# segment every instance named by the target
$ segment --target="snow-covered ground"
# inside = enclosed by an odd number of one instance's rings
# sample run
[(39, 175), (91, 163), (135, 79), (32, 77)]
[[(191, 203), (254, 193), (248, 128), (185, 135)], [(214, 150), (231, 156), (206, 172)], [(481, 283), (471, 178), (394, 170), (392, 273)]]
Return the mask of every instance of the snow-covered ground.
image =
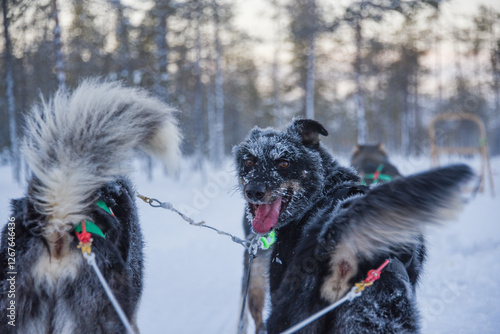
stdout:
[[(238, 319), (241, 282), (243, 274), (242, 256), (243, 248), (229, 239), (210, 230), (188, 225), (174, 213), (163, 209), (153, 208), (142, 202), (138, 203), (146, 244), (146, 257), (145, 288), (139, 314), (139, 325), (142, 333), (235, 333)], [(466, 206), (458, 221), (428, 231), (429, 256), (424, 276), (418, 291), (418, 299), (423, 319), (424, 333), (500, 333), (500, 158), (492, 161), (497, 198), (491, 198), (489, 187)], [(204, 172), (195, 172), (188, 162), (176, 178), (165, 177), (160, 168), (156, 168), (153, 182), (140, 173), (133, 175), (137, 190), (147, 196), (170, 202), (177, 208), (197, 220), (204, 220), (209, 224), (239, 236), (243, 235), (241, 221), (243, 213), (243, 201), (239, 193), (235, 191), (236, 179), (230, 161), (225, 167), (218, 170), (206, 168)], [(12, 181), (8, 167), (0, 167), (0, 214), (6, 223), (9, 213), (9, 199), (21, 196), (25, 190)], [(429, 159), (394, 159), (404, 175), (429, 168)]]

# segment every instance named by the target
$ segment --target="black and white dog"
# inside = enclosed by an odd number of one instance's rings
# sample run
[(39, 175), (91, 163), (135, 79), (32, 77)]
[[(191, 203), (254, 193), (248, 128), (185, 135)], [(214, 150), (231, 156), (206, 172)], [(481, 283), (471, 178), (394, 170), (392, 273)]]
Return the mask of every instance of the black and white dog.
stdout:
[(129, 161), (137, 148), (157, 156), (170, 167), (178, 161), (180, 136), (173, 110), (143, 90), (124, 87), (118, 83), (87, 80), (71, 93), (60, 89), (53, 98), (34, 107), (27, 118), (22, 152), (32, 172), (25, 197), (12, 201), (12, 215), (1, 236), (0, 261), (0, 333), (125, 333), (125, 329), (110, 302), (93, 270), (85, 261), (75, 236), (75, 230), (83, 219), (93, 239), (92, 248), (97, 264), (133, 326), (137, 329), (136, 316), (143, 285), (143, 241), (135, 204), (134, 188), (127, 177), (130, 171)]
[(319, 136), (328, 134), (322, 125), (312, 120), (294, 120), (285, 131), (255, 128), (241, 144), (235, 147), (234, 153), (242, 191), (247, 203), (248, 217), (255, 232), (265, 234), (274, 228), (277, 240), (270, 258), (270, 278), (271, 312), (266, 324), (268, 333), (279, 333), (343, 297), (356, 282), (362, 281), (370, 270), (378, 267), (387, 259), (393, 260), (373, 286), (366, 288), (360, 297), (346, 303), (303, 328), (300, 333), (419, 333), (419, 317), (415, 299), (415, 288), (425, 256), (423, 230), (426, 225), (452, 218), (462, 204), (460, 187), (474, 175), (466, 165), (452, 166), (398, 179), (371, 189), (358, 185), (359, 177), (352, 169), (341, 167), (320, 143)]

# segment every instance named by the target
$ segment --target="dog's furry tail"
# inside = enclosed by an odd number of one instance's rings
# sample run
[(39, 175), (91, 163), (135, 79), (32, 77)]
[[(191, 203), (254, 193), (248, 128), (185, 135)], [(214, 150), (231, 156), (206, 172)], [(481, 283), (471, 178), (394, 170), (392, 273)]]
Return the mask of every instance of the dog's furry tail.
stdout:
[(473, 178), (474, 174), (467, 165), (454, 165), (395, 180), (389, 183), (383, 184), (372, 189), (364, 196), (351, 198), (339, 204), (334, 220), (326, 224), (320, 236), (320, 241), (328, 243), (335, 236), (330, 235), (329, 228), (330, 224), (345, 224), (346, 228), (337, 243), (341, 243), (359, 258), (370, 260), (374, 255), (411, 246), (420, 241), (419, 237), (426, 225), (439, 223), (454, 218), (463, 204), (461, 187)]
[(33, 107), (26, 120), (25, 137), (22, 146), (22, 151), (33, 174), (28, 194), (39, 212), (45, 215), (52, 221), (51, 225), (61, 227), (78, 223), (85, 215), (94, 200), (95, 192), (107, 182), (130, 172), (129, 162), (135, 149), (140, 149), (159, 158), (169, 167), (174, 167), (180, 156), (179, 145), (181, 138), (174, 113), (175, 111), (142, 89), (128, 88), (117, 82), (100, 82), (94, 78), (85, 81), (71, 93), (61, 89), (50, 100)]

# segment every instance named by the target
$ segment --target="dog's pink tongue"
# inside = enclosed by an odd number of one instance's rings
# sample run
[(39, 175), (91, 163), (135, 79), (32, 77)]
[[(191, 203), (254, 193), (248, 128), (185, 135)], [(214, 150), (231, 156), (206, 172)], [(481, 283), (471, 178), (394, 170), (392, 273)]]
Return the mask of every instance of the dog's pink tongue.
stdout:
[(262, 204), (258, 206), (255, 216), (252, 222), (253, 229), (260, 234), (266, 233), (270, 230), (277, 225), (281, 207), (281, 198), (278, 198), (276, 201), (270, 204)]

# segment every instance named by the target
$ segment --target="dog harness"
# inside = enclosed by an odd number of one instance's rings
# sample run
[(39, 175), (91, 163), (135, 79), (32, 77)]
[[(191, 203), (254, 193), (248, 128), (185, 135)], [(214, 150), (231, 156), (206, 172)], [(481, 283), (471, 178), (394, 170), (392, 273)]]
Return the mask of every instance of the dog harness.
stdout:
[[(99, 236), (105, 238), (106, 236), (95, 223), (87, 220), (82, 220), (74, 229), (75, 234), (79, 242), (77, 248), (81, 249), (82, 253), (89, 255), (91, 254), (91, 247), (93, 240), (91, 237), (91, 233)], [(98, 200), (95, 204), (113, 216), (114, 215), (110, 208), (106, 205), (104, 201)]]
[(280, 333), (281, 334), (292, 334), (296, 332), (329, 312), (342, 304), (347, 301), (351, 301), (360, 296), (366, 288), (372, 285), (375, 281), (379, 279), (383, 270), (387, 266), (391, 263), (391, 259), (386, 259), (377, 269), (373, 269), (368, 272), (366, 279), (360, 282), (354, 284), (350, 291), (342, 298), (330, 305), (313, 314), (290, 328)]
[[(90, 233), (98, 235), (103, 238), (107, 237), (106, 236), (98, 226), (94, 223), (88, 220), (85, 220), (84, 223), (85, 223), (86, 231)], [(106, 204), (103, 200), (97, 200), (95, 204), (110, 214), (114, 216), (113, 212), (111, 210)], [(81, 221), (74, 229), (75, 232), (81, 233), (82, 231), (82, 223)]]
[(381, 174), (382, 171), (384, 167), (384, 164), (379, 164), (375, 172), (370, 174), (366, 174), (361, 180), (360, 184), (363, 185), (367, 185), (365, 180), (373, 180), (372, 184), (374, 185), (378, 183), (379, 183), (379, 179), (381, 181), (387, 182), (392, 180), (392, 176), (385, 174)]
[(275, 230), (271, 230), (267, 235), (260, 238), (260, 245), (262, 249), (266, 250), (270, 248), (270, 246), (274, 244), (276, 240), (276, 237)]
[[(98, 235), (104, 239), (106, 236), (97, 225), (90, 221), (86, 220), (82, 220), (82, 222), (76, 226), (74, 230), (77, 237), (80, 242), (78, 246), (87, 262), (93, 269), (108, 297), (118, 316), (122, 322), (126, 330), (126, 332), (132, 334), (136, 332), (133, 328), (121, 306), (97, 264), (95, 253), (92, 252), (91, 247), (93, 239), (91, 237), (91, 233)], [(115, 216), (111, 209), (102, 200), (98, 200), (95, 204), (113, 216)]]

